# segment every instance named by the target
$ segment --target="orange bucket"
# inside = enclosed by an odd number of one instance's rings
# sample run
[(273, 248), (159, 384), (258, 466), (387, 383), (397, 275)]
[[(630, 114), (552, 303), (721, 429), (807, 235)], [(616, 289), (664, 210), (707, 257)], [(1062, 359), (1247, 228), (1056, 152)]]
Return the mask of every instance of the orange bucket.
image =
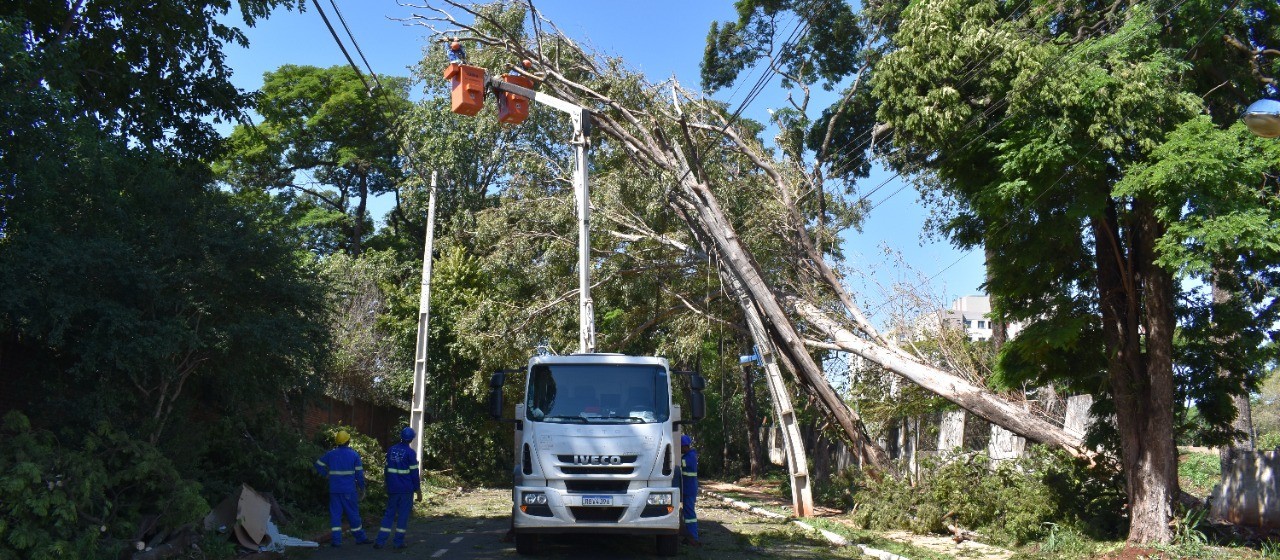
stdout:
[[(518, 124), (526, 120), (529, 112), (529, 98), (508, 92), (500, 92), (498, 99), (498, 120), (503, 123)], [(532, 80), (526, 77), (517, 75), (503, 75), (502, 78), (505, 82), (531, 89), (533, 85)]]
[(453, 63), (447, 66), (444, 73), (444, 78), (450, 80), (451, 90), (451, 108), (453, 112), (464, 115), (473, 116), (483, 108), (484, 94), (485, 72), (483, 68)]

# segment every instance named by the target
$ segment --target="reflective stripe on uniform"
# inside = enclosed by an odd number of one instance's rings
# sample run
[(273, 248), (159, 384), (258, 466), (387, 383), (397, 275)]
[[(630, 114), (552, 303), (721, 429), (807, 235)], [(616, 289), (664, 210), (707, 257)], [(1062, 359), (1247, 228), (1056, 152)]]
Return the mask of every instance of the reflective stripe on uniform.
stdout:
[(406, 475), (411, 473), (411, 469), (403, 469), (387, 468), (387, 472), (397, 474), (406, 474)]
[(385, 532), (390, 533), (391, 531), (391, 529), (386, 527), (381, 527), (379, 531), (380, 532)]
[(355, 468), (356, 471), (362, 471), (363, 469), (364, 468), (360, 465), (357, 465)]
[(330, 477), (331, 476), (354, 475), (356, 471), (338, 471), (334, 470), (329, 472)]
[(406, 533), (406, 529), (396, 528), (396, 532), (399, 533)]
[(321, 466), (327, 466), (327, 465), (324, 461), (320, 460), (318, 460), (314, 463)]
[(350, 529), (353, 533), (362, 531), (362, 527), (356, 527), (351, 529)]
[(338, 527), (331, 527), (331, 531), (335, 532), (339, 532), (341, 531), (341, 527), (340, 526)]
[(695, 471), (685, 471), (687, 472), (683, 472), (683, 475), (687, 477), (696, 478), (697, 476), (697, 472)]
[(688, 518), (684, 519), (685, 524), (686, 523), (697, 523), (697, 519), (696, 517), (694, 518)]

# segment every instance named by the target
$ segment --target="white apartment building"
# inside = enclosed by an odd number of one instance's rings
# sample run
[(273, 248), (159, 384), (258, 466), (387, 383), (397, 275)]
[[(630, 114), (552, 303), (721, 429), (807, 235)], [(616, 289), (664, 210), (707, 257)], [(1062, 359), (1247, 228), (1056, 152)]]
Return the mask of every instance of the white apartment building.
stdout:
[[(989, 295), (971, 295), (959, 298), (952, 303), (951, 309), (942, 311), (942, 320), (947, 324), (957, 327), (962, 327), (971, 340), (989, 340), (993, 335), (993, 322), (991, 318), (991, 308)], [(1007, 337), (1012, 338), (1022, 329), (1020, 324), (1014, 323), (1007, 326)]]

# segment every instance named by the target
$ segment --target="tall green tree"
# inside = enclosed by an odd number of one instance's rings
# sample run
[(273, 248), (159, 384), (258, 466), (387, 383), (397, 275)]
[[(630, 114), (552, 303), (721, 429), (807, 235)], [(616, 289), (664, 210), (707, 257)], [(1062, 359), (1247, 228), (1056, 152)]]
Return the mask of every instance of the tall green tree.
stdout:
[[(1228, 7), (1194, 1), (1136, 3), (1101, 13), (1086, 4), (1031, 3), (1026, 10), (988, 1), (938, 0), (912, 3), (901, 15), (892, 51), (876, 69), (875, 92), (881, 103), (878, 117), (894, 128), (895, 165), (955, 202), (941, 214), (942, 229), (961, 247), (985, 247), (989, 254), (987, 287), (997, 316), (1029, 325), (1002, 350), (996, 377), (1010, 385), (1030, 380), (1063, 382), (1076, 390), (1105, 395), (1097, 411), (1114, 418), (1113, 430), (1128, 487), (1131, 543), (1167, 542), (1172, 536), (1168, 524), (1178, 492), (1173, 416), (1182, 393), (1236, 394), (1256, 379), (1257, 364), (1195, 390), (1174, 376), (1175, 359), (1191, 356), (1174, 346), (1179, 324), (1209, 312), (1208, 301), (1185, 297), (1180, 278), (1206, 275), (1205, 259), (1225, 266), (1239, 282), (1267, 282), (1278, 263), (1259, 225), (1275, 219), (1274, 198), (1240, 192), (1276, 169), (1272, 154), (1238, 133), (1195, 135), (1215, 130), (1212, 120), (1195, 118), (1202, 110), (1224, 118), (1237, 113), (1242, 99), (1265, 94), (1277, 67), (1265, 52), (1280, 42), (1274, 22), (1280, 10), (1271, 2), (1245, 2)], [(1253, 345), (1247, 359), (1262, 357), (1257, 343), (1275, 335), (1269, 302), (1254, 291), (1214, 318), (1219, 325), (1250, 326), (1230, 344)], [(1241, 251), (1224, 251), (1212, 222), (1251, 239)], [(1193, 322), (1186, 333), (1201, 350), (1223, 340)], [(1229, 159), (1202, 172), (1191, 152), (1227, 154)], [(1258, 51), (1245, 57), (1226, 45), (1236, 40)], [(1229, 350), (1220, 345), (1206, 355), (1221, 365)], [(1194, 259), (1182, 246), (1204, 249)], [(1206, 53), (1236, 53), (1217, 60)]]
[(324, 254), (340, 249), (359, 256), (368, 237), (374, 233), (368, 206), (371, 197), (395, 192), (405, 173), (400, 138), (392, 127), (411, 105), (407, 99), (408, 81), (404, 77), (378, 76), (379, 86), (370, 93), (361, 77), (349, 66), (321, 67), (286, 65), (266, 74), (255, 105), (263, 120), (256, 126), (240, 125), (233, 131), (225, 158), (216, 166), (221, 178), (237, 189), (269, 189), (283, 192), (315, 230), (314, 248)]
[[(200, 461), (179, 451), (189, 439), (169, 437), (180, 429), (193, 440), (201, 440), (200, 429), (180, 422), (196, 409), (244, 412), (277, 404), (283, 393), (312, 385), (311, 371), (326, 349), (321, 324), (308, 312), (320, 293), (293, 229), (272, 201), (218, 189), (205, 162), (215, 159), (221, 148), (212, 122), (238, 119), (249, 97), (231, 84), (223, 50), (227, 43), (245, 44), (244, 35), (224, 18), (232, 4), (224, 0), (156, 3), (128, 0), (2, 4), (0, 13), (0, 201), (0, 369), (29, 402), (22, 406), (38, 428), (50, 427), (63, 442), (78, 441), (105, 418), (112, 419), (111, 439), (124, 438), (146, 452), (134, 455), (151, 464), (156, 450), (184, 458), (181, 474), (190, 478)], [(135, 492), (103, 454), (92, 451), (100, 438), (85, 438), (85, 461), (105, 461), (79, 470), (96, 478), (66, 481), (69, 488), (88, 483), (111, 497), (104, 507), (128, 517), (165, 507), (154, 495)], [(237, 3), (245, 25), (277, 8), (298, 6), (290, 0), (245, 0)], [(72, 510), (61, 527), (87, 529), (95, 512)], [(41, 489), (60, 471), (26, 471), (26, 481)], [(134, 519), (119, 519), (108, 532), (111, 539), (128, 538)], [(191, 485), (170, 484), (187, 492)], [(260, 423), (238, 433), (251, 433)]]

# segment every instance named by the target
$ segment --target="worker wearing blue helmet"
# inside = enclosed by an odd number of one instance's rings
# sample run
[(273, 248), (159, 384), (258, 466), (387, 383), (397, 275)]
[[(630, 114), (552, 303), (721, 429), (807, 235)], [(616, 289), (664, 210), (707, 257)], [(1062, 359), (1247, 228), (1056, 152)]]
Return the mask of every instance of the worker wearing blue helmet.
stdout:
[(684, 545), (701, 546), (695, 509), (695, 504), (698, 491), (698, 480), (697, 476), (698, 460), (698, 454), (696, 449), (692, 448), (692, 438), (685, 433), (681, 438), (681, 453), (682, 453), (680, 474), (681, 480), (681, 514), (685, 529)]
[(416, 453), (409, 443), (413, 441), (415, 433), (411, 427), (404, 427), (400, 433), (400, 442), (394, 445), (388, 450), (385, 471), (385, 478), (388, 494), (388, 502), (374, 548), (383, 548), (394, 529), (394, 548), (404, 548), (408, 520), (411, 514), (413, 498), (421, 499), (421, 481), (418, 461)]

